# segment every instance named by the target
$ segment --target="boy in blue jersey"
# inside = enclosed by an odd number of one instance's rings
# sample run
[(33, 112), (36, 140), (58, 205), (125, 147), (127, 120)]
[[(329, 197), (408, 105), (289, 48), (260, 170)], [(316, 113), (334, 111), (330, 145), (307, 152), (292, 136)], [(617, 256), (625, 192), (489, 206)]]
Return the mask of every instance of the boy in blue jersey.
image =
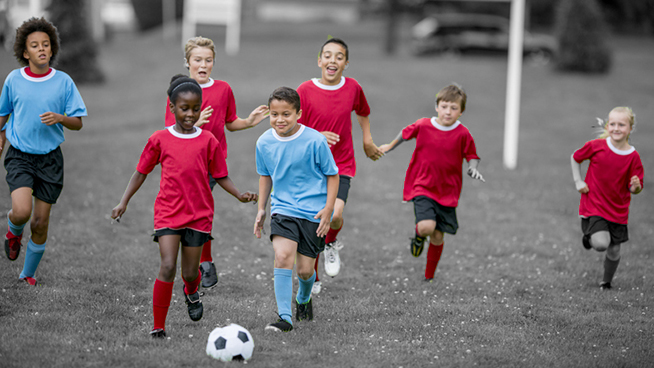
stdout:
[(324, 250), (325, 244), (324, 237), (329, 229), (339, 184), (338, 170), (325, 137), (317, 131), (296, 122), (301, 117), (300, 98), (296, 91), (287, 87), (280, 87), (273, 92), (268, 101), (271, 127), (258, 140), (256, 146), (256, 157), (257, 171), (260, 175), (258, 211), (254, 226), (254, 234), (260, 239), (265, 219), (267, 199), (271, 196), (271, 238), (275, 255), (274, 286), (279, 318), (277, 322), (267, 325), (266, 330), (290, 332), (293, 328), (291, 311), (293, 286), (292, 277), (293, 266), (296, 261), (299, 286), (296, 297), (296, 321), (313, 319), (311, 292), (315, 278), (314, 265), (318, 254)]
[(5, 237), (5, 251), (8, 258), (13, 261), (17, 259), (20, 251), (23, 229), (31, 217), (30, 227), (31, 233), (25, 254), (24, 266), (19, 278), (31, 285), (36, 285), (35, 272), (45, 251), (51, 206), (57, 201), (63, 187), (63, 156), (59, 146), (64, 140), (63, 128), (79, 131), (82, 127), (82, 117), (87, 116), (87, 111), (80, 94), (71, 78), (65, 73), (50, 67), (59, 50), (59, 40), (56, 27), (43, 18), (31, 18), (17, 29), (14, 50), (15, 57), (23, 67), (12, 71), (6, 78), (0, 97), (0, 154), (3, 150), (7, 140), (12, 144), (6, 151), (4, 162), (7, 174), (6, 179), (11, 193), (12, 207), (7, 215), (8, 231)]

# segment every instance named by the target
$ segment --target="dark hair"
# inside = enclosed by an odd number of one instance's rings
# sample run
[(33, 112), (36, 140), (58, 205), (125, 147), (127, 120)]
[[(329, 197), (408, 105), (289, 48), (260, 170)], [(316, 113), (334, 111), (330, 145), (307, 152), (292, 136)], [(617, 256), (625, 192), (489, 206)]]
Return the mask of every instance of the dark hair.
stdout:
[(347, 45), (342, 39), (338, 38), (329, 38), (321, 47), (320, 51), (319, 56), (320, 57), (325, 46), (330, 43), (336, 43), (340, 45), (345, 49), (345, 53), (346, 61), (350, 60), (349, 59), (349, 50)]
[(27, 48), (26, 43), (29, 35), (35, 32), (44, 32), (49, 36), (52, 55), (50, 59), (50, 66), (54, 62), (59, 50), (59, 38), (57, 28), (50, 22), (43, 18), (32, 17), (26, 21), (19, 27), (17, 28), (15, 40), (13, 48), (15, 56), (20, 65), (29, 66), (29, 62), (23, 57), (23, 55)]
[(460, 85), (452, 84), (440, 90), (436, 96), (436, 105), (438, 105), (440, 101), (455, 102), (459, 102), (461, 109), (461, 114), (465, 111), (467, 99), (466, 93)]
[(272, 100), (277, 100), (286, 102), (291, 105), (295, 108), (296, 112), (299, 112), (301, 107), (300, 103), (300, 99), (299, 95), (296, 90), (288, 87), (279, 87), (273, 91), (269, 98), (268, 103), (269, 107)]
[(172, 77), (169, 87), (167, 91), (168, 96), (171, 103), (175, 104), (177, 99), (178, 95), (183, 92), (192, 92), (197, 94), (202, 98), (202, 89), (198, 83), (198, 82), (191, 78), (182, 74), (177, 74)]

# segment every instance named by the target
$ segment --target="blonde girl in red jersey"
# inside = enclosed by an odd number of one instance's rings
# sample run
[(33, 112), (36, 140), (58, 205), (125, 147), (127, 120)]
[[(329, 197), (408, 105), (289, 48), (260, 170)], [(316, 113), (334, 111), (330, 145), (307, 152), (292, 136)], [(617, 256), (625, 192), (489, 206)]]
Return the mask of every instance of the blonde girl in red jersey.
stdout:
[(175, 75), (171, 81), (168, 92), (171, 103), (169, 107), (176, 120), (175, 125), (156, 132), (150, 137), (137, 166), (119, 205), (114, 208), (111, 215), (112, 219), (119, 219), (125, 212), (130, 200), (157, 164), (161, 164), (161, 176), (160, 189), (154, 205), (154, 240), (160, 244), (161, 265), (153, 290), (153, 307), (154, 327), (150, 334), (155, 338), (166, 337), (165, 322), (170, 304), (176, 269), (177, 256), (181, 242), (181, 265), (184, 294), (189, 316), (194, 321), (199, 321), (204, 313), (198, 289), (202, 277), (198, 269), (203, 246), (211, 237), (214, 208), (213, 199), (207, 178), (208, 172), (222, 188), (242, 202), (257, 201), (257, 195), (249, 192), (240, 193), (228, 176), (227, 166), (219, 143), (212, 134), (195, 126), (200, 116), (202, 100), (202, 89), (196, 81), (183, 75)]
[[(581, 194), (579, 210), (583, 235), (582, 242), (585, 249), (594, 249), (600, 252), (606, 251), (603, 279), (599, 286), (603, 290), (611, 289), (611, 283), (620, 261), (620, 245), (628, 240), (628, 218), (631, 195), (640, 193), (643, 187), (644, 169), (638, 152), (630, 144), (629, 137), (635, 126), (635, 115), (629, 107), (615, 107), (610, 113), (599, 138), (588, 142), (571, 156), (571, 166), (576, 188)], [(589, 159), (589, 166), (584, 180), (581, 179), (580, 163)]]
[[(224, 81), (212, 79), (211, 75), (215, 60), (215, 50), (213, 40), (202, 37), (195, 37), (188, 40), (185, 46), (185, 65), (189, 71), (189, 76), (200, 84), (203, 93), (202, 110), (196, 126), (208, 131), (216, 137), (221, 146), (223, 154), (227, 158), (227, 144), (225, 134), (225, 128), (230, 131), (238, 131), (253, 127), (260, 123), (267, 115), (268, 108), (264, 105), (255, 108), (246, 119), (238, 118), (236, 111), (235, 99), (230, 85)], [(211, 253), (212, 248), (210, 239), (204, 244), (201, 259), (200, 270), (202, 274), (202, 288), (213, 288), (218, 282), (216, 269)], [(167, 101), (165, 123), (166, 127), (175, 125), (175, 118), (168, 108), (169, 101)], [(210, 175), (208, 179), (212, 190), (216, 183)]]

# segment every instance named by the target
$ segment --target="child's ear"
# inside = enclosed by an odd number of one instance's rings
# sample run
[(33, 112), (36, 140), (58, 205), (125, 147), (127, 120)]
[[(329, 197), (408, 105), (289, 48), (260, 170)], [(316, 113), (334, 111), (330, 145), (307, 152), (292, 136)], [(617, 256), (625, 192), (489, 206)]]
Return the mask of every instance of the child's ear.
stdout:
[(297, 113), (297, 119), (300, 119), (302, 114), (302, 110), (300, 109)]
[(169, 104), (169, 108), (172, 114), (174, 115), (174, 105), (171, 101)]
[(184, 59), (184, 66), (188, 69), (190, 67), (187, 59), (185, 57)]

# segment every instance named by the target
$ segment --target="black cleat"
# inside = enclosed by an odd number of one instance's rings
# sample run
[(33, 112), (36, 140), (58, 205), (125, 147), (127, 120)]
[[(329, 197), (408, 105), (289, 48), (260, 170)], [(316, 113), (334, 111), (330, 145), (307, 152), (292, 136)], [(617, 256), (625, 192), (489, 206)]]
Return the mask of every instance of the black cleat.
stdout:
[(164, 329), (155, 329), (150, 332), (150, 334), (153, 339), (162, 339), (166, 337), (166, 333)]
[(609, 282), (603, 282), (601, 283), (600, 284), (600, 289), (604, 291), (605, 290), (611, 290), (612, 288), (611, 283)]
[(297, 303), (297, 299), (296, 302), (296, 321), (309, 320), (309, 321), (313, 320), (312, 299), (310, 298), (308, 302), (303, 304)]
[(588, 250), (590, 250), (592, 247), (590, 243), (590, 235), (586, 234), (587, 235), (583, 235), (582, 240), (583, 247)]
[(288, 332), (292, 330), (293, 328), (292, 324), (280, 317), (279, 316), (279, 320), (277, 322), (269, 324), (270, 325), (266, 326), (265, 330), (274, 331)]
[(201, 273), (202, 279), (201, 283), (203, 288), (212, 288), (216, 286), (218, 281), (217, 273), (215, 266), (213, 262), (207, 262), (209, 261), (201, 263), (199, 268)]
[(412, 238), (411, 237), (411, 242), (410, 246), (411, 254), (415, 257), (419, 257), (423, 251), (424, 249), (424, 243), (425, 239), (424, 237), (420, 237), (416, 235), (416, 237)]
[(189, 295), (185, 293), (185, 288), (183, 288), (183, 292), (185, 297), (185, 303), (186, 301), (189, 317), (194, 321), (198, 321), (202, 318), (203, 314), (203, 307), (198, 290), (194, 293)]

